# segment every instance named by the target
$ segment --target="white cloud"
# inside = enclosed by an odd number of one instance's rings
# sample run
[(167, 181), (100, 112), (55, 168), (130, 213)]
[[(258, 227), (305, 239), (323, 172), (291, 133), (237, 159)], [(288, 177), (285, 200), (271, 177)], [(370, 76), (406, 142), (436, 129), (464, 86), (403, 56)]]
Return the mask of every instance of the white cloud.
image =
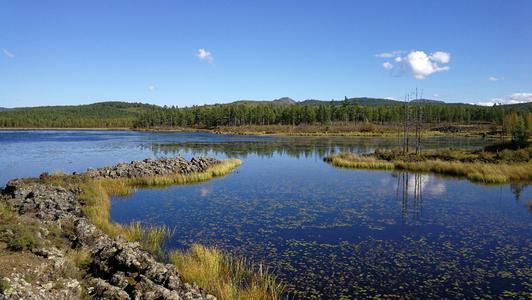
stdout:
[(202, 48), (201, 47), (198, 51), (197, 55), (200, 60), (203, 60), (208, 62), (211, 63), (214, 61), (214, 58), (212, 54), (208, 51)]
[(475, 103), (471, 103), (474, 104), (486, 106), (492, 106), (495, 104), (512, 104), (525, 103), (532, 102), (532, 93), (528, 93), (522, 92), (524, 93), (515, 93), (501, 97), (495, 98), (488, 100)]
[(148, 88), (149, 91), (154, 91), (158, 88), (157, 87), (153, 85), (149, 85)]
[(205, 197), (209, 195), (211, 191), (211, 188), (209, 187), (203, 187), (200, 189), (200, 193), (201, 197)]
[(389, 52), (385, 52), (374, 55), (379, 58), (390, 58), (395, 57), (400, 55), (405, 52), (400, 50), (394, 50), (396, 51)]
[(3, 54), (8, 58), (12, 59), (15, 58), (15, 54), (14, 54), (8, 50), (6, 49), (2, 49)]
[(432, 74), (438, 72), (447, 71), (451, 68), (448, 66), (441, 66), (437, 63), (448, 63), (450, 60), (450, 54), (443, 52), (435, 52), (434, 54), (428, 55), (422, 51), (412, 51), (407, 55), (406, 59), (406, 63), (409, 67), (411, 69), (412, 73), (416, 79), (423, 79)]
[(492, 76), (488, 77), (488, 80), (491, 81), (497, 81), (504, 80), (504, 77), (501, 77)]
[(408, 193), (412, 196), (414, 196), (416, 191), (416, 184), (418, 185), (422, 194), (426, 192), (430, 194), (435, 196), (440, 195), (446, 192), (446, 186), (443, 182), (439, 182), (434, 176), (422, 174), (413, 174), (408, 177), (407, 186), (408, 184)]
[(441, 51), (436, 51), (430, 55), (430, 59), (434, 61), (439, 63), (446, 64), (450, 62), (450, 53), (445, 52)]
[(400, 75), (405, 73), (405, 71), (409, 71), (417, 79), (423, 79), (434, 73), (445, 71), (447, 71), (451, 68), (447, 65), (451, 59), (451, 54), (443, 51), (438, 51), (428, 54), (423, 51), (412, 51), (405, 56), (406, 52), (402, 51), (391, 51), (393, 52), (388, 52), (377, 54), (376, 57), (381, 58), (393, 58), (393, 63), (388, 61), (383, 63), (382, 66), (387, 70), (391, 70), (398, 66), (396, 73)]
[(384, 69), (389, 70), (390, 70), (394, 67), (393, 66), (390, 62), (384, 62), (382, 65)]

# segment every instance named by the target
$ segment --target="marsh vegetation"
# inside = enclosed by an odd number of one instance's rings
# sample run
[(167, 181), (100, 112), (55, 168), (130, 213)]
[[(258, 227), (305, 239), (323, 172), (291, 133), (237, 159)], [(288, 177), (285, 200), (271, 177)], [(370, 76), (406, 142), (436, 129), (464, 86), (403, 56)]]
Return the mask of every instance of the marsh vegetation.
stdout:
[(476, 182), (489, 183), (506, 183), (510, 181), (532, 181), (532, 163), (529, 159), (532, 155), (532, 146), (523, 149), (513, 150), (508, 149), (498, 152), (492, 152), (484, 150), (475, 150), (453, 149), (424, 151), (422, 154), (406, 153), (399, 149), (384, 151), (377, 150), (371, 154), (360, 155), (349, 153), (334, 154), (323, 158), (334, 166), (350, 168), (377, 169), (391, 170), (395, 169), (419, 172), (430, 172), (448, 175), (462, 176)]

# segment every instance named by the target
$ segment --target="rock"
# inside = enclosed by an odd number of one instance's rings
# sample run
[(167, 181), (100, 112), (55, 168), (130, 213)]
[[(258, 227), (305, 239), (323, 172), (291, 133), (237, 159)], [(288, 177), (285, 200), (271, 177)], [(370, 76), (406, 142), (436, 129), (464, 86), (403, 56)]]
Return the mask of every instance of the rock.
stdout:
[(91, 296), (96, 299), (119, 300), (126, 300), (132, 298), (125, 291), (118, 287), (114, 286), (102, 279), (98, 278), (94, 278), (90, 280), (91, 287), (93, 288), (91, 292)]
[(204, 157), (192, 158), (191, 161), (187, 161), (182, 157), (173, 157), (175, 158), (145, 159), (142, 161), (132, 161), (129, 163), (121, 163), (114, 166), (96, 169), (88, 169), (85, 174), (92, 178), (135, 178), (151, 176), (166, 176), (178, 173), (186, 174), (194, 172), (200, 172), (204, 171), (211, 166), (220, 162), (220, 161), (213, 158)]

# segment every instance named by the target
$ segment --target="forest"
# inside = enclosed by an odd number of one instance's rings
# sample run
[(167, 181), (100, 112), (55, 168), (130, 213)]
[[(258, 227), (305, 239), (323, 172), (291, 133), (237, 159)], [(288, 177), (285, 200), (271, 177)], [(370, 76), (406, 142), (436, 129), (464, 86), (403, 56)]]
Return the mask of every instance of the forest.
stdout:
[(132, 126), (140, 114), (158, 108), (154, 105), (138, 103), (114, 102), (102, 102), (87, 105), (67, 106), (52, 106), (17, 108), (0, 110), (0, 127), (7, 128), (124, 128), (128, 128)]
[(475, 124), (479, 123), (501, 125), (506, 114), (515, 113), (526, 122), (532, 112), (532, 104), (515, 106), (509, 105), (502, 105), (490, 107), (462, 104), (449, 104), (434, 102), (411, 102), (407, 104), (397, 104), (397, 102), (376, 106), (364, 106), (352, 101), (346, 101), (316, 102), (309, 104), (293, 104), (289, 105), (269, 104), (242, 104), (238, 103), (188, 107), (183, 108), (173, 107), (164, 107), (152, 110), (142, 114), (135, 120), (134, 127), (139, 128), (193, 127), (208, 128), (214, 128), (218, 126), (265, 125), (281, 124), (286, 125), (315, 124), (328, 124), (335, 122), (367, 123), (381, 125), (401, 125), (405, 117), (413, 118), (414, 114), (419, 114), (424, 124)]

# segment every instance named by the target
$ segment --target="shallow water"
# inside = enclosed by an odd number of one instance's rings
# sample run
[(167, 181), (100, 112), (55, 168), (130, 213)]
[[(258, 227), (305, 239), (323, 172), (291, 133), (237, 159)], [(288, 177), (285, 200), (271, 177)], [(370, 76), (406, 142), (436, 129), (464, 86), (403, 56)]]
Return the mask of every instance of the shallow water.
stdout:
[[(353, 138), (286, 138), (227, 136), (204, 134), (164, 134), (125, 132), (0, 132), (0, 182), (4, 183), (8, 178), (37, 175), (44, 171), (62, 170), (72, 172), (129, 160), (180, 154), (189, 157), (202, 154), (220, 157), (239, 157), (245, 163), (231, 175), (195, 185), (139, 190), (131, 196), (113, 199), (112, 220), (124, 223), (135, 221), (153, 225), (166, 225), (176, 229), (176, 235), (166, 244), (167, 248), (185, 248), (194, 243), (214, 245), (257, 262), (265, 262), (288, 285), (291, 296), (303, 298), (338, 298), (343, 295), (355, 298), (392, 295), (414, 298), (460, 298), (481, 295), (529, 295), (531, 288), (532, 215), (526, 204), (532, 197), (531, 188), (521, 184), (494, 186), (478, 185), (463, 179), (411, 173), (354, 170), (335, 168), (323, 162), (323, 155), (340, 151), (367, 152), (396, 145), (397, 139)], [(456, 146), (465, 147), (478, 147), (486, 141), (469, 139), (432, 139), (425, 142), (427, 148)]]

